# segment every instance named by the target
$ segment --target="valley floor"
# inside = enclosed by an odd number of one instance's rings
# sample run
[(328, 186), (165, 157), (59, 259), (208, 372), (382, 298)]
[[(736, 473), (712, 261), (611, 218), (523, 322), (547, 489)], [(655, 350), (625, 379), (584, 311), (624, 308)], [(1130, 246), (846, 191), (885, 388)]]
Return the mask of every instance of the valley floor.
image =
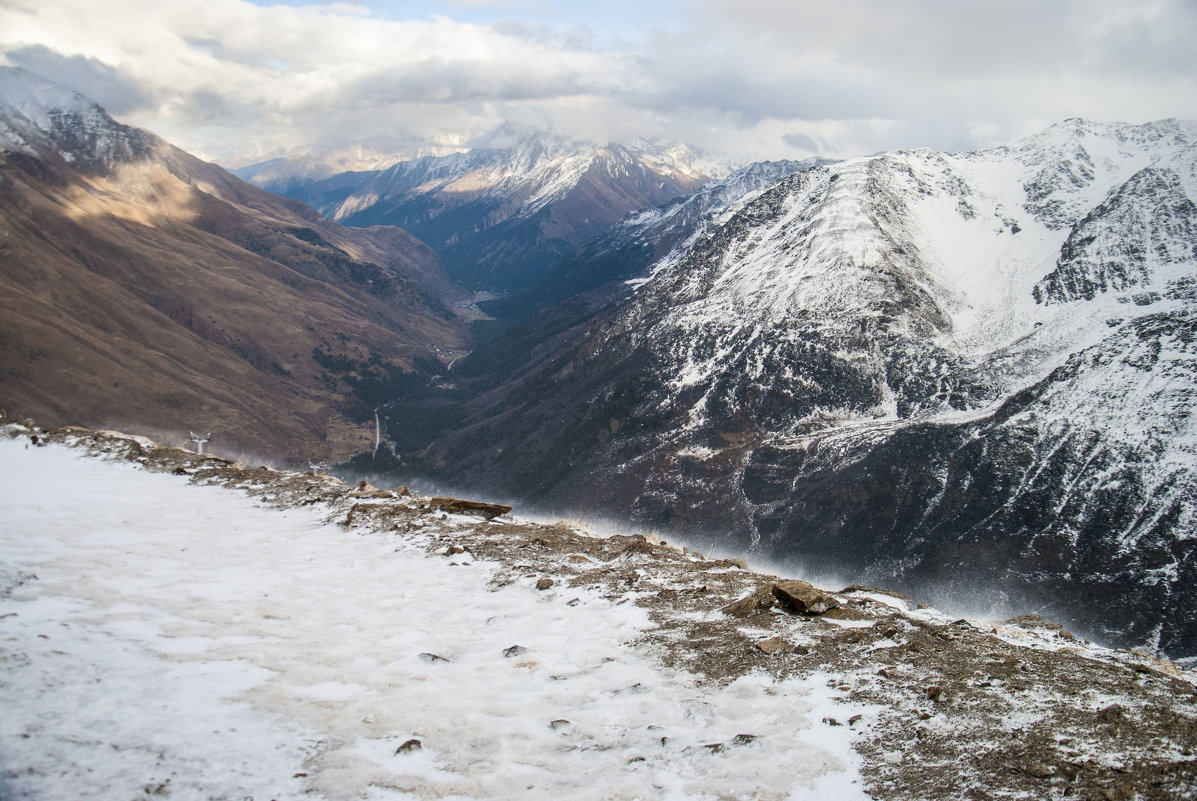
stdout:
[[(1031, 619), (1017, 625), (952, 620), (897, 595), (856, 587), (832, 595), (839, 607), (820, 615), (793, 615), (777, 607), (771, 590), (779, 579), (636, 536), (596, 537), (564, 523), (544, 525), (491, 514), (448, 514), (428, 499), (302, 474), (256, 469), (116, 435), (7, 423), (0, 439), (0, 793), (4, 799), (577, 798), (911, 799), (932, 798), (1185, 798), (1197, 791), (1197, 687), (1191, 674), (1147, 656), (1096, 648)], [(722, 609), (744, 596), (756, 599), (733, 616)]]

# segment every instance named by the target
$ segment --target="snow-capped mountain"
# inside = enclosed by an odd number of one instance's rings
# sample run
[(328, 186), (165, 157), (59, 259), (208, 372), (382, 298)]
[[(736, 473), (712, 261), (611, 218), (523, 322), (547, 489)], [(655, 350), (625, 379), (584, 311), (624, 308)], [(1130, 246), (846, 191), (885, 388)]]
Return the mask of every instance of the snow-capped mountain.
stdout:
[(731, 202), (744, 199), (786, 175), (832, 162), (815, 157), (802, 161), (786, 160), (754, 163), (705, 184), (690, 194), (663, 205), (632, 213), (600, 235), (584, 243), (569, 257), (556, 266), (535, 285), (521, 293), (479, 304), (487, 313), (509, 319), (521, 319), (534, 310), (614, 282), (637, 281), (647, 268), (692, 237)]
[(336, 175), (349, 172), (364, 172), (385, 170), (397, 163), (429, 157), (441, 157), (468, 151), (468, 147), (448, 142), (442, 143), (415, 142), (391, 138), (378, 137), (371, 139), (322, 147), (307, 147), (263, 161), (254, 161), (232, 170), (242, 179), (261, 186), (270, 186), (272, 190), (285, 195), (284, 188), (297, 187)]
[(92, 425), (137, 424), (177, 436), (190, 428), (214, 429), (246, 450), (297, 459), (343, 455), (364, 446), (371, 434), (361, 422), (377, 402), (370, 393), (466, 341), (465, 324), (450, 308), (465, 294), (454, 286), (431, 251), (399, 229), (354, 230), (324, 221), (309, 208), (248, 185), (215, 165), (202, 162), (145, 131), (120, 124), (83, 96), (22, 70), (0, 70), (0, 394), (4, 405), (48, 420)]
[(600, 146), (543, 133), (505, 128), (466, 152), (401, 161), (386, 169), (344, 173), (313, 181), (300, 179), (277, 164), (261, 172), (256, 165), (237, 172), (262, 187), (307, 202), (329, 218), (350, 226), (399, 225), (431, 245), (441, 256), (451, 274), (471, 288), (505, 291), (529, 287), (583, 242), (605, 231), (628, 213), (670, 201), (704, 183), (718, 166), (685, 146), (643, 142), (631, 148), (615, 144)]
[(19, 69), (3, 68), (3, 79), (0, 83), (0, 151), (19, 153), (37, 158), (57, 157), (80, 169), (98, 171), (120, 163), (148, 158), (155, 148), (156, 138), (146, 132), (117, 124), (96, 104), (73, 90)]
[(649, 525), (703, 529), (709, 537), (862, 580), (901, 584), (945, 604), (1019, 599), (1116, 642), (1155, 645), (1173, 654), (1197, 653), (1196, 565), (1197, 429), (1194, 422), (1197, 256), (1192, 199), (1197, 197), (1197, 129), (1173, 120), (1138, 126), (1069, 121), (1011, 146), (955, 155), (923, 150), (896, 152), (798, 172), (729, 204), (683, 246), (656, 262), (632, 297), (539, 339), (526, 324), (457, 366), (457, 395), (428, 398), (451, 422), (422, 441), (406, 438), (408, 457), (427, 466), (452, 465), (454, 477), (567, 508), (596, 508)]

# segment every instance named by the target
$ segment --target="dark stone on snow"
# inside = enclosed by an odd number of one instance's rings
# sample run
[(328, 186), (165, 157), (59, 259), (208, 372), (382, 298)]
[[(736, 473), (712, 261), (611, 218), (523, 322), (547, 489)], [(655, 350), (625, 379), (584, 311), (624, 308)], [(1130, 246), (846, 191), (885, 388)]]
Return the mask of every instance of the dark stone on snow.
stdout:
[(508, 505), (480, 502), (447, 497), (432, 497), (428, 502), (430, 508), (454, 514), (474, 515), (481, 516), (488, 520), (511, 512), (513, 507)]
[(839, 607), (840, 603), (834, 598), (806, 582), (800, 581), (785, 581), (773, 585), (772, 592), (783, 607), (789, 611), (802, 614), (813, 615), (823, 614), (831, 609)]

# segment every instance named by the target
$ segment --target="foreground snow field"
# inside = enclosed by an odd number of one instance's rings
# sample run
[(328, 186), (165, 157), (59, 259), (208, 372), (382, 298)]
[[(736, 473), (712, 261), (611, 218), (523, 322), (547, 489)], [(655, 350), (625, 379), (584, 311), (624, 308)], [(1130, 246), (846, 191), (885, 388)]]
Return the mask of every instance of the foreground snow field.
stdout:
[[(402, 535), (332, 525), (323, 506), (276, 511), (230, 489), (190, 485), (185, 476), (150, 473), (131, 464), (94, 458), (60, 445), (35, 446), (25, 438), (0, 442), (0, 798), (15, 799), (125, 799), (166, 796), (172, 799), (397, 798), (864, 798), (851, 740), (858, 732), (820, 724), (831, 702), (825, 676), (783, 680), (752, 673), (722, 685), (661, 665), (645, 647), (628, 644), (652, 625), (645, 610), (585, 587), (536, 590), (534, 578), (496, 587), (498, 565), (463, 554), (455, 560), (431, 556), (421, 542), (439, 532)], [(478, 521), (450, 516), (438, 524), (446, 531)]]

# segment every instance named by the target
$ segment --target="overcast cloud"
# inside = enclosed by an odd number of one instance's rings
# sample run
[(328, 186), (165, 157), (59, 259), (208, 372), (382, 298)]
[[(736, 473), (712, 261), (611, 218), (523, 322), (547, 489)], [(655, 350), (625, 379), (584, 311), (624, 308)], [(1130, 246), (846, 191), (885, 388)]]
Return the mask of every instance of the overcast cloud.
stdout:
[(670, 0), (654, 3), (613, 0), (597, 12), (546, 0), (474, 0), (258, 5), (242, 0), (0, 0), (0, 58), (81, 90), (124, 120), (146, 127), (203, 156), (234, 165), (297, 148), (387, 137), (406, 142), (466, 143), (506, 121), (597, 141), (658, 137), (755, 158), (856, 155), (910, 145), (962, 150), (1012, 139), (1068, 117), (1139, 122), (1170, 116), (1197, 118), (1197, 4), (1189, 0), (835, 0)]

